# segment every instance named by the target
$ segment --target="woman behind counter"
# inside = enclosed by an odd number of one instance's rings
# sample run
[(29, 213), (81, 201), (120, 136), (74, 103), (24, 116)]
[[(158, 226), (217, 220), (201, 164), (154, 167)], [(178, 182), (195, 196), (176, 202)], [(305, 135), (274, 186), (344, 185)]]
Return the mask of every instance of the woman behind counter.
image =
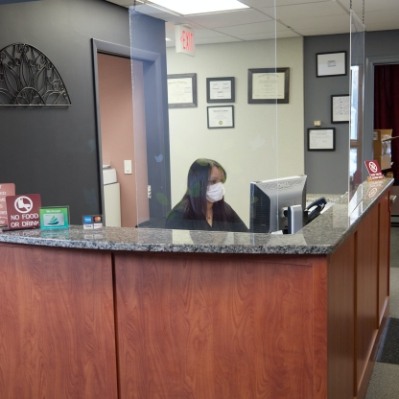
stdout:
[(188, 173), (186, 193), (177, 205), (172, 209), (167, 218), (165, 227), (169, 229), (202, 230), (244, 232), (248, 231), (247, 227), (230, 205), (224, 201), (224, 193), (225, 195), (224, 183), (227, 177), (225, 169), (216, 161), (209, 159), (197, 159), (191, 166)]

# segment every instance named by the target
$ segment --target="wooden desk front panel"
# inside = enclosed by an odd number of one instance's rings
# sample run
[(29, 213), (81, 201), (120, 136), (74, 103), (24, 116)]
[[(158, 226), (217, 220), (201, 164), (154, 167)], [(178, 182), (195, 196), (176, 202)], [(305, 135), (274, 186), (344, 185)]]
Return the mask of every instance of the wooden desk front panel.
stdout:
[(357, 364), (356, 362), (356, 371), (357, 389), (361, 391), (361, 386), (365, 384), (368, 379), (368, 375), (369, 363), (377, 336), (379, 326), (378, 317), (378, 239), (379, 231), (378, 227), (379, 215), (379, 207), (375, 205), (364, 218), (356, 233), (356, 257), (357, 261), (356, 270), (356, 314), (355, 337)]
[(328, 399), (353, 399), (355, 390), (355, 360), (354, 356), (355, 350), (354, 334), (355, 327), (355, 240), (353, 234), (339, 247), (335, 253), (331, 255), (328, 268), (328, 382)]
[(388, 301), (389, 283), (389, 205), (385, 196), (364, 217), (355, 232), (342, 243), (331, 256), (292, 256), (148, 253), (121, 253), (1, 244), (0, 251), (0, 399), (52, 398), (57, 399), (260, 399), (347, 399), (363, 398)]
[(1, 244), (0, 252), (0, 399), (37, 399), (41, 398), (62, 399), (117, 399), (115, 342), (111, 255), (97, 252)]
[(380, 327), (388, 310), (390, 289), (389, 285), (390, 279), (390, 226), (391, 220), (389, 195), (382, 197), (379, 203), (379, 230), (378, 263), (378, 321)]
[(151, 399), (155, 398), (176, 399), (233, 399), (238, 398), (293, 399), (327, 398), (326, 270), (324, 263), (312, 264), (305, 258), (299, 259), (247, 256), (219, 256), (146, 254), (115, 254), (116, 293), (118, 314), (117, 321), (121, 399)]

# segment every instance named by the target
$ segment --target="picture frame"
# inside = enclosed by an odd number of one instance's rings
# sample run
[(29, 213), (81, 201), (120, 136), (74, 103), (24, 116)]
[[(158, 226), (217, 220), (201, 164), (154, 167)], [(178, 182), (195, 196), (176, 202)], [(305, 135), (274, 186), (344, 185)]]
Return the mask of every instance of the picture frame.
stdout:
[(188, 108), (197, 107), (197, 73), (188, 73), (186, 74), (173, 74), (167, 76), (168, 100), (168, 108)]
[(343, 95), (331, 95), (331, 123), (348, 123), (350, 120), (350, 111), (351, 107), (350, 100), (350, 94), (345, 94)]
[(308, 128), (308, 145), (307, 147), (308, 151), (335, 151), (335, 128), (330, 127), (328, 128)]
[(316, 54), (316, 77), (343, 76), (347, 74), (347, 63), (346, 59), (347, 54), (346, 51), (341, 51), (337, 52), (320, 53)]
[(257, 68), (248, 70), (248, 104), (273, 104), (278, 103), (280, 104), (289, 103), (289, 92), (290, 72), (290, 68), (286, 67), (282, 67), (278, 68)]
[(230, 105), (222, 105), (218, 106), (207, 106), (207, 121), (208, 129), (217, 129), (230, 128), (234, 128), (234, 106)]
[(216, 77), (214, 78), (206, 78), (207, 103), (222, 103), (235, 102), (235, 77)]

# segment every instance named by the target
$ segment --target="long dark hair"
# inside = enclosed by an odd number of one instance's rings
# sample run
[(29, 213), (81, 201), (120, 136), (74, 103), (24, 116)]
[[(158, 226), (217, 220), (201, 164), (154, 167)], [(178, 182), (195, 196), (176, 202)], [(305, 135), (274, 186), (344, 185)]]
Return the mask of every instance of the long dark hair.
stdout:
[[(227, 176), (225, 169), (216, 161), (210, 159), (202, 158), (193, 162), (188, 171), (187, 184), (187, 190), (181, 201), (182, 205), (184, 205), (184, 214), (185, 218), (194, 219), (198, 220), (204, 218), (206, 211), (207, 200), (206, 199), (206, 195), (208, 183), (212, 168), (215, 167), (222, 171), (224, 177), (223, 182), (226, 180)], [(222, 220), (221, 214), (223, 213), (224, 205), (224, 199), (214, 204), (214, 217)]]

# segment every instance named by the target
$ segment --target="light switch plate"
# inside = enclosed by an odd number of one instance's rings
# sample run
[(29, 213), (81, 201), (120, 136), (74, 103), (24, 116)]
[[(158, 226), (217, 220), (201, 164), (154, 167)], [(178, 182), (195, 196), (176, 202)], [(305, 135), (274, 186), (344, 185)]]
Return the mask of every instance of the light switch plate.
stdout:
[(127, 174), (132, 174), (132, 160), (124, 160), (124, 173)]

